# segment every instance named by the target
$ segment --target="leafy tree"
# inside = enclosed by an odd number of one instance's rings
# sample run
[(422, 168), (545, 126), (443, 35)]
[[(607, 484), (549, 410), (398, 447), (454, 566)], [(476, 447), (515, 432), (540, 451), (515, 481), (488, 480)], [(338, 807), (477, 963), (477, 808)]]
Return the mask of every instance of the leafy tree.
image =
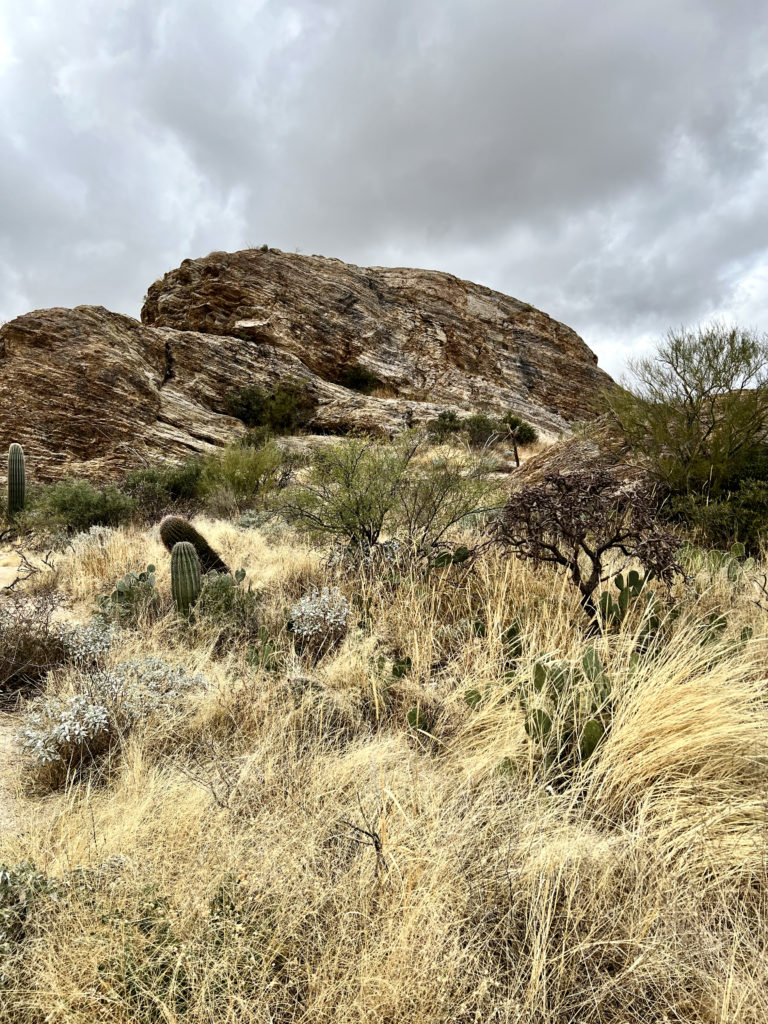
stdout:
[(768, 339), (752, 331), (716, 321), (693, 329), (683, 328), (669, 331), (653, 355), (629, 363), (635, 382), (608, 395), (608, 402), (624, 443), (645, 463), (655, 478), (676, 493), (704, 492), (717, 495), (729, 481), (748, 475), (749, 462), (768, 440)]

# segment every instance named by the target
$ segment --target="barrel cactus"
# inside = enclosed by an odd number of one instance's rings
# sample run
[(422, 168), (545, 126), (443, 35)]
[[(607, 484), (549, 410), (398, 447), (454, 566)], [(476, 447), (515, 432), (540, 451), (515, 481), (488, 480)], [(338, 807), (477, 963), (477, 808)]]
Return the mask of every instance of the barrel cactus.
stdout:
[(213, 572), (222, 573), (230, 573), (229, 568), (215, 551), (189, 521), (180, 516), (170, 515), (163, 518), (159, 526), (159, 530), (161, 541), (169, 552), (173, 551), (175, 545), (184, 542), (191, 544), (196, 552), (203, 573)]
[(190, 542), (182, 541), (174, 545), (171, 556), (171, 586), (173, 599), (177, 610), (180, 614), (188, 617), (193, 606), (199, 595), (201, 587), (201, 580), (200, 563), (194, 547)]
[(23, 510), (25, 503), (26, 485), (24, 453), (22, 447), (17, 443), (11, 443), (8, 454), (8, 517), (12, 518)]

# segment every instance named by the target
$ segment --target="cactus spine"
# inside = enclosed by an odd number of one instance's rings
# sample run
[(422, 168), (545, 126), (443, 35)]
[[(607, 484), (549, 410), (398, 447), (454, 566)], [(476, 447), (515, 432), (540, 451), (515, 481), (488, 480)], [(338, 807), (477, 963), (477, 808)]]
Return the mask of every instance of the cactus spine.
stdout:
[(199, 595), (201, 587), (200, 564), (194, 547), (190, 542), (182, 541), (173, 546), (171, 558), (171, 586), (173, 599), (178, 612), (186, 617), (190, 614), (191, 609)]
[(24, 454), (21, 446), (17, 443), (11, 443), (8, 454), (8, 515), (11, 519), (23, 510), (25, 502), (26, 483)]
[(229, 568), (211, 547), (206, 540), (192, 525), (189, 521), (179, 516), (170, 515), (163, 518), (159, 526), (160, 539), (168, 551), (172, 552), (175, 545), (181, 542), (191, 543), (195, 550), (203, 573), (214, 572), (229, 574)]

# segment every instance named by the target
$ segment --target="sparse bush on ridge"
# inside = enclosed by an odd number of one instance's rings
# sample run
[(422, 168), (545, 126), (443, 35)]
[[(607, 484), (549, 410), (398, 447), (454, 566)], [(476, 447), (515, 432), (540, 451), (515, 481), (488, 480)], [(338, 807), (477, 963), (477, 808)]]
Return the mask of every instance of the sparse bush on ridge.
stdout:
[(269, 392), (255, 386), (247, 386), (229, 394), (224, 401), (227, 413), (241, 420), (248, 428), (266, 427), (277, 433), (291, 433), (307, 425), (315, 413), (316, 403), (303, 387), (296, 385), (283, 385)]

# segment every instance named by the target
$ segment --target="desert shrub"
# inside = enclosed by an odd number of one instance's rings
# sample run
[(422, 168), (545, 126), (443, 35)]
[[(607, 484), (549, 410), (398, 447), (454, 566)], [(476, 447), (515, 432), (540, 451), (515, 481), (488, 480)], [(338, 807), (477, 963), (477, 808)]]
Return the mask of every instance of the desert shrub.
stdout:
[(172, 665), (156, 657), (125, 661), (111, 669), (83, 673), (79, 680), (80, 690), (67, 696), (55, 693), (40, 697), (28, 707), (18, 738), (29, 770), (41, 782), (57, 785), (77, 774), (121, 745), (137, 723), (158, 712), (166, 716), (177, 713), (182, 697), (208, 687), (205, 677), (188, 673), (181, 667)]
[(678, 494), (669, 496), (662, 507), (661, 513), (667, 521), (681, 525), (691, 532), (698, 542), (706, 546), (728, 547), (735, 542), (741, 542), (751, 554), (759, 556), (763, 540), (768, 533), (768, 481), (750, 479), (743, 479), (733, 491), (726, 492), (717, 497), (709, 497), (701, 493)]
[(420, 555), (429, 555), (453, 525), (476, 510), (490, 493), (491, 485), (483, 478), (482, 469), (461, 458), (439, 459), (422, 468), (415, 460), (424, 442), (424, 437), (411, 434), (402, 436), (396, 443), (357, 438), (319, 450), (305, 481), (285, 491), (276, 507), (289, 522), (319, 537), (345, 539), (352, 549), (368, 551), (378, 543), (384, 531), (402, 539)]
[(509, 498), (495, 526), (496, 536), (506, 549), (537, 564), (550, 563), (565, 570), (580, 593), (582, 606), (594, 616), (596, 612), (593, 596), (600, 585), (612, 576), (605, 568), (613, 555), (637, 559), (647, 570), (668, 581), (675, 568), (674, 553), (680, 542), (673, 535), (659, 528), (653, 496), (640, 486), (623, 487), (604, 469), (568, 474), (550, 473), (540, 484), (514, 492)]
[[(13, 953), (16, 947), (25, 939), (29, 916), (35, 904), (38, 900), (55, 894), (56, 885), (30, 861), (12, 865), (0, 863), (0, 959)], [(2, 968), (0, 968), (0, 987), (2, 984)]]
[(89, 623), (74, 626), (58, 625), (56, 628), (65, 645), (67, 660), (82, 667), (102, 662), (113, 644), (115, 633), (113, 626), (102, 617), (96, 616)]
[(268, 441), (260, 448), (234, 445), (210, 455), (203, 460), (199, 486), (201, 495), (210, 503), (230, 499), (235, 509), (242, 503), (253, 504), (257, 499), (276, 487), (280, 484), (283, 459), (281, 451), (273, 441)]
[(382, 381), (375, 373), (359, 363), (344, 368), (336, 378), (336, 383), (350, 390), (366, 395), (370, 395), (382, 386)]
[(320, 589), (314, 588), (291, 607), (289, 614), (289, 628), (302, 649), (316, 656), (336, 646), (345, 636), (349, 626), (350, 604), (337, 587), (324, 587)]
[(535, 443), (538, 439), (538, 432), (531, 424), (512, 413), (507, 413), (503, 418), (502, 422), (518, 445), (522, 447)]
[(428, 421), (426, 427), (428, 433), (431, 439), (438, 443), (442, 443), (462, 429), (462, 423), (455, 411), (451, 410), (445, 410), (439, 413), (437, 417)]
[(506, 433), (506, 427), (498, 421), (493, 419), (484, 413), (476, 413), (462, 420), (462, 429), (466, 433), (469, 443), (474, 447), (483, 447)]
[(159, 607), (159, 597), (156, 590), (155, 565), (149, 564), (146, 568), (138, 573), (131, 571), (116, 583), (114, 588), (110, 593), (100, 596), (98, 600), (99, 613), (104, 620), (124, 626), (135, 626), (149, 618)]
[[(495, 504), (498, 499), (498, 485), (488, 478), (488, 466), (483, 462), (464, 455), (455, 454), (448, 457), (434, 459), (423, 465), (413, 466), (398, 491), (389, 528), (410, 552), (429, 557), (443, 545), (452, 527), (470, 517), (478, 517), (487, 506)], [(457, 557), (453, 564), (457, 564), (464, 559)]]
[(225, 406), (228, 413), (242, 421), (248, 428), (267, 427), (277, 433), (291, 433), (307, 425), (314, 415), (316, 408), (316, 403), (304, 389), (295, 385), (284, 385), (270, 392), (254, 386), (245, 387), (225, 397)]
[(745, 329), (714, 322), (692, 329), (670, 330), (651, 356), (630, 363), (634, 381), (606, 396), (621, 439), (654, 477), (673, 493), (702, 493), (715, 496), (748, 474), (752, 453), (768, 441), (768, 339)]
[(59, 603), (55, 595), (28, 596), (15, 591), (5, 591), (0, 598), (0, 691), (38, 682), (53, 668), (65, 662), (71, 656), (65, 633), (53, 620), (53, 613)]
[(238, 570), (233, 577), (229, 575), (210, 573), (203, 576), (201, 591), (194, 608), (194, 628), (204, 635), (214, 637), (214, 647), (219, 649), (240, 643), (246, 644), (260, 639), (261, 604), (259, 594), (249, 586), (244, 585), (244, 570)]
[(121, 488), (135, 501), (137, 513), (148, 519), (153, 519), (175, 506), (192, 504), (199, 496), (199, 488), (202, 471), (202, 462), (198, 459), (188, 459), (179, 464), (169, 463), (151, 466), (130, 472), (125, 478)]
[(37, 514), (43, 517), (47, 525), (58, 526), (73, 532), (87, 530), (94, 525), (117, 526), (128, 521), (135, 512), (136, 504), (133, 498), (112, 484), (101, 489), (87, 480), (67, 479), (45, 488), (38, 501)]

